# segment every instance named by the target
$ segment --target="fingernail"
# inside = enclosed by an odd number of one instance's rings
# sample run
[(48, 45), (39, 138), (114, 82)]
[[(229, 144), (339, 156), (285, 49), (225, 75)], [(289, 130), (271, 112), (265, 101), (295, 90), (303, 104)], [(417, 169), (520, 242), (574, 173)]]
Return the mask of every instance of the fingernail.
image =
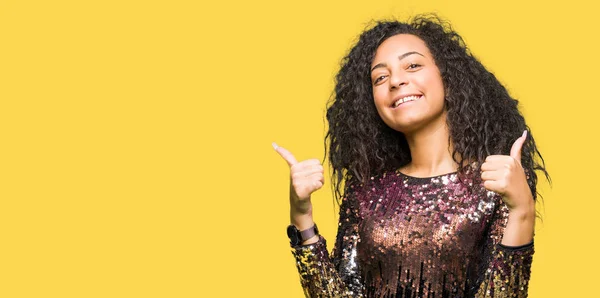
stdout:
[(527, 130), (524, 130), (522, 137), (523, 135), (523, 137), (527, 136)]
[(275, 150), (276, 150), (280, 147), (274, 142), (272, 144), (272, 145)]

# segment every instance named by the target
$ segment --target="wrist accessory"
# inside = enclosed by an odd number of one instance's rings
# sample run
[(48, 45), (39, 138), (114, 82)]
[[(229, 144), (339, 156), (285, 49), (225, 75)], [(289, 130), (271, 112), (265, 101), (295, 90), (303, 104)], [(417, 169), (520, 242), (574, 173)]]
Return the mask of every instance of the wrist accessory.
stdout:
[(311, 228), (301, 231), (300, 231), (292, 224), (287, 227), (287, 234), (290, 240), (290, 245), (295, 246), (299, 245), (303, 242), (313, 237), (314, 236), (319, 234), (319, 232), (316, 224), (314, 224)]

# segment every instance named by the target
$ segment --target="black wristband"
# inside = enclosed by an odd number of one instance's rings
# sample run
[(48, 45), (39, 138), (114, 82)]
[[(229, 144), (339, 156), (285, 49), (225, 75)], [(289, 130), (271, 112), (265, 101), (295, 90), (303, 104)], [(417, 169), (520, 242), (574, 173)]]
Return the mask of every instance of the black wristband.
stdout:
[(319, 234), (319, 232), (316, 224), (314, 224), (311, 228), (301, 231), (300, 231), (293, 225), (289, 225), (287, 229), (287, 234), (290, 240), (290, 245), (295, 246), (299, 245), (303, 242)]

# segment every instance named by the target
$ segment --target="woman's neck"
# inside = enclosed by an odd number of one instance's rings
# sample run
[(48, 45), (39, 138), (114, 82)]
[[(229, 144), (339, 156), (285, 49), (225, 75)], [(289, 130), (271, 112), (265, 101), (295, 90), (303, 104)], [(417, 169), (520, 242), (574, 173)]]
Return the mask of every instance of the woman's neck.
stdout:
[(459, 165), (453, 160), (452, 155), (453, 148), (449, 138), (449, 133), (445, 119), (444, 120), (429, 126), (414, 133), (405, 135), (411, 152), (411, 162), (400, 169), (401, 172), (407, 175), (418, 177), (430, 177), (444, 174), (456, 171)]

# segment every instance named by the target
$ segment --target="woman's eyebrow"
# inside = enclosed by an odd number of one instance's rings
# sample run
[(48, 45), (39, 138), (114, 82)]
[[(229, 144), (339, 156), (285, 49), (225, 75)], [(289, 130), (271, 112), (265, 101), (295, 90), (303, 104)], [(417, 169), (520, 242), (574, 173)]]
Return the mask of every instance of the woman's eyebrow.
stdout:
[[(398, 57), (399, 60), (401, 60), (405, 58), (410, 55), (415, 54), (417, 54), (424, 57), (425, 56), (420, 53), (415, 51), (411, 51), (403, 54)], [(383, 67), (387, 67), (387, 64), (385, 63), (377, 63), (371, 70), (371, 72), (376, 69), (379, 68)]]

